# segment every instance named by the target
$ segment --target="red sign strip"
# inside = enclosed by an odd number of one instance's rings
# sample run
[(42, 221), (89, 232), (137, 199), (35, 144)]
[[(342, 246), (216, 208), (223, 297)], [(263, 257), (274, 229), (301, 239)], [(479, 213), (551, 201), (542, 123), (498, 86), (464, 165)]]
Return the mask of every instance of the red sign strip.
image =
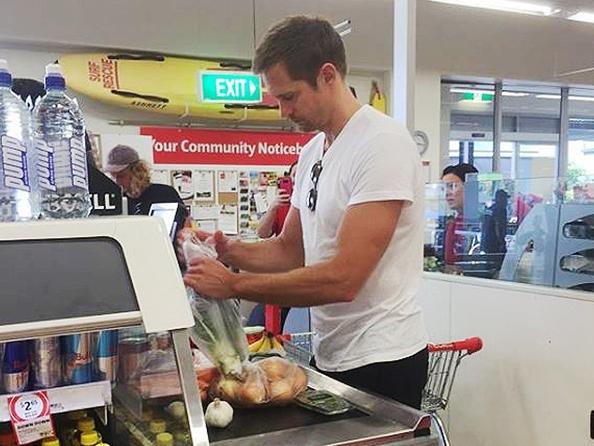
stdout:
[(315, 134), (309, 133), (300, 133), (210, 130), (149, 127), (141, 127), (140, 134), (153, 137), (153, 163), (158, 164), (198, 164), (249, 165), (264, 165), (287, 166), (296, 161), (303, 147)]

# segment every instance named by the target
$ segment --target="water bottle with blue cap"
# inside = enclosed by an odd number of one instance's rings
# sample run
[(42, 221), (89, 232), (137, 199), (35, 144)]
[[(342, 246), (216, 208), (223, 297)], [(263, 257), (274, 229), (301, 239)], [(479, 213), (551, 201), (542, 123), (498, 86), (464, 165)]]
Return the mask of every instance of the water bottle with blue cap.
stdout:
[(78, 218), (87, 217), (91, 209), (88, 187), (88, 178), (84, 138), (85, 128), (82, 114), (77, 104), (65, 94), (65, 81), (58, 63), (46, 66), (45, 86), (47, 93), (38, 103), (33, 110), (33, 131), (36, 153), (41, 215), (46, 218)]
[(15, 94), (11, 91), (12, 79), (6, 60), (0, 59), (0, 222), (26, 220), (35, 216), (35, 166), (34, 151), (30, 150), (31, 142), (31, 129), (30, 114), (24, 102)]

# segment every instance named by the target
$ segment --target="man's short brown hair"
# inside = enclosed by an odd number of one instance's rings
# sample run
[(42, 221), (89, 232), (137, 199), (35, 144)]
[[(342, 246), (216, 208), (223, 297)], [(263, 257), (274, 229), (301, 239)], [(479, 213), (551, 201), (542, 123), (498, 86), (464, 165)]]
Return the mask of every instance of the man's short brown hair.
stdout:
[(306, 80), (313, 88), (317, 87), (317, 76), (322, 65), (326, 63), (332, 63), (344, 79), (347, 69), (344, 45), (340, 36), (329, 22), (323, 19), (304, 16), (293, 16), (285, 19), (275, 25), (269, 30), (257, 49), (253, 63), (253, 72), (262, 73), (279, 63), (284, 64), (290, 77), (294, 80)]

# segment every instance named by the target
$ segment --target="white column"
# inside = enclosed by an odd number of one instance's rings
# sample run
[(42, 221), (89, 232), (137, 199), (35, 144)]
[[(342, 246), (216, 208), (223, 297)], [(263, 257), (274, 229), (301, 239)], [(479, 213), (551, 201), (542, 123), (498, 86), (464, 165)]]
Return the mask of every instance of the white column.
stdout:
[(567, 176), (568, 163), (569, 121), (569, 87), (561, 87), (560, 122), (560, 129), (558, 153), (556, 159), (556, 174), (557, 180), (560, 180)]
[(394, 45), (392, 87), (392, 116), (407, 127), (411, 133), (415, 131), (414, 120), (414, 94), (416, 63), (416, 0), (394, 0)]
[(494, 94), (493, 117), (493, 144), (492, 167), (492, 172), (500, 172), (501, 143), (502, 129), (502, 118), (503, 114), (502, 103), (502, 82), (498, 80), (495, 84)]

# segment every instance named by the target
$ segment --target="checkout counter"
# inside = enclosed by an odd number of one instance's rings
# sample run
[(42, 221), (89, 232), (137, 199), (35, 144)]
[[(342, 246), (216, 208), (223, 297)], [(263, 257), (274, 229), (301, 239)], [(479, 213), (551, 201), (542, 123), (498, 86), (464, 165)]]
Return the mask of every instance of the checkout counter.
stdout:
[[(42, 221), (3, 224), (0, 236), (0, 256), (4, 256), (5, 272), (0, 279), (3, 292), (2, 311), (0, 315), (0, 342), (110, 330), (119, 330), (119, 368), (112, 380), (57, 387), (47, 390), (53, 416), (64, 412), (86, 409), (101, 421), (100, 429), (110, 445), (155, 445), (154, 419), (165, 420), (162, 428), (174, 433), (179, 444), (196, 446), (217, 445), (376, 445), (385, 444), (430, 446), (439, 444), (434, 436), (415, 438), (415, 434), (430, 427), (430, 419), (428, 415), (391, 401), (357, 390), (325, 376), (305, 366), (311, 388), (329, 390), (347, 399), (356, 409), (339, 416), (321, 415), (296, 406), (255, 409), (237, 409), (232, 424), (225, 429), (206, 429), (187, 332), (194, 323), (168, 230), (160, 219), (149, 217), (105, 217), (80, 220)], [(0, 397), (0, 423), (8, 420), (8, 394)], [(184, 408), (182, 415), (173, 416), (169, 408), (176, 402)]]

